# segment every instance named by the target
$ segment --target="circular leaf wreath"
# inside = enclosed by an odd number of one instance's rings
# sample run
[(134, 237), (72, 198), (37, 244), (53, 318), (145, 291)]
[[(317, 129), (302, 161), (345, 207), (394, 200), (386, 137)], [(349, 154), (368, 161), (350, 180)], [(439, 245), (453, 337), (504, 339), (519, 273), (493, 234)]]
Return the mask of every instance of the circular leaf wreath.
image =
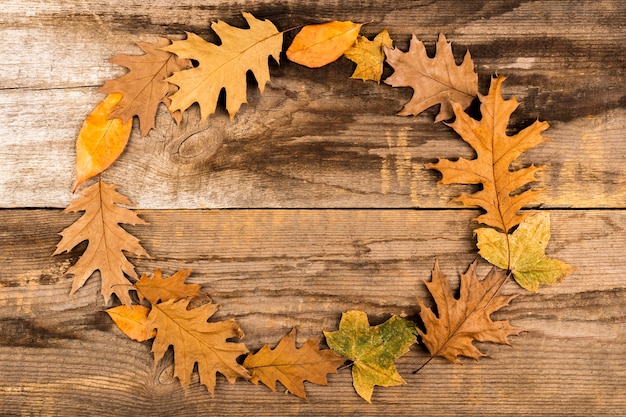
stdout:
[[(545, 254), (550, 235), (549, 212), (532, 213), (519, 210), (532, 203), (539, 190), (535, 186), (540, 167), (534, 165), (511, 171), (510, 164), (521, 154), (546, 140), (541, 134), (550, 125), (539, 120), (511, 137), (505, 133), (509, 119), (518, 104), (515, 98), (504, 100), (501, 91), (504, 76), (493, 78), (487, 95), (478, 94), (478, 77), (469, 50), (459, 66), (455, 62), (451, 46), (442, 33), (438, 38), (435, 57), (428, 57), (423, 43), (413, 36), (407, 53), (394, 48), (386, 29), (371, 40), (359, 34), (362, 24), (338, 21), (301, 27), (285, 53), (289, 60), (316, 69), (344, 56), (357, 63), (352, 78), (380, 82), (385, 61), (395, 72), (383, 81), (393, 87), (410, 87), (415, 91), (398, 115), (416, 115), (433, 106), (440, 105), (435, 122), (453, 119), (448, 125), (476, 151), (476, 159), (440, 160), (425, 167), (442, 173), (441, 184), (480, 184), (480, 191), (460, 194), (454, 201), (484, 210), (474, 221), (484, 226), (474, 230), (480, 255), (495, 267), (481, 281), (476, 274), (476, 260), (461, 277), (459, 294), (456, 298), (446, 277), (435, 262), (431, 281), (424, 282), (437, 307), (437, 315), (419, 299), (421, 325), (395, 315), (378, 326), (370, 326), (366, 313), (354, 310), (343, 313), (338, 330), (324, 333), (329, 349), (321, 349), (317, 338), (296, 346), (295, 328), (272, 349), (267, 345), (254, 354), (242, 343), (231, 341), (244, 335), (235, 320), (209, 321), (218, 308), (204, 297), (198, 284), (185, 284), (191, 270), (182, 270), (165, 279), (159, 270), (139, 278), (124, 252), (149, 258), (139, 241), (119, 224), (146, 224), (130, 208), (132, 202), (101, 179), (79, 192), (81, 196), (71, 202), (65, 212), (84, 211), (83, 217), (62, 231), (55, 255), (70, 250), (86, 239), (89, 246), (67, 273), (75, 275), (71, 292), (77, 291), (96, 270), (100, 270), (102, 294), (108, 304), (114, 293), (122, 304), (106, 310), (122, 331), (137, 342), (151, 339), (155, 363), (161, 360), (171, 345), (174, 351), (174, 373), (185, 389), (189, 386), (196, 362), (201, 383), (213, 394), (218, 372), (233, 384), (238, 377), (274, 389), (278, 380), (292, 394), (305, 398), (304, 381), (326, 385), (326, 375), (349, 365), (357, 394), (370, 402), (375, 385), (392, 386), (405, 383), (393, 363), (415, 343), (423, 344), (431, 356), (418, 370), (437, 355), (457, 364), (460, 355), (475, 359), (486, 356), (475, 347), (474, 341), (508, 344), (507, 337), (523, 331), (505, 321), (491, 321), (490, 314), (506, 306), (515, 296), (499, 295), (500, 289), (512, 277), (525, 289), (536, 292), (540, 284), (559, 283), (574, 268)], [(226, 92), (225, 107), (232, 117), (246, 101), (246, 73), (251, 70), (262, 92), (269, 79), (268, 57), (278, 61), (283, 47), (283, 34), (268, 20), (260, 20), (244, 12), (248, 28), (237, 28), (219, 20), (210, 26), (222, 41), (217, 46), (190, 32), (183, 41), (158, 38), (155, 43), (137, 42), (145, 54), (140, 56), (118, 55), (110, 61), (128, 68), (129, 72), (119, 78), (107, 81), (100, 90), (108, 95), (85, 120), (76, 142), (76, 178), (73, 193), (87, 180), (106, 170), (123, 152), (132, 129), (132, 118), (138, 117), (142, 136), (153, 130), (158, 106), (164, 103), (177, 123), (181, 123), (183, 111), (198, 102), (202, 121), (215, 112), (222, 89)], [(482, 118), (477, 121), (463, 111), (479, 96)]]

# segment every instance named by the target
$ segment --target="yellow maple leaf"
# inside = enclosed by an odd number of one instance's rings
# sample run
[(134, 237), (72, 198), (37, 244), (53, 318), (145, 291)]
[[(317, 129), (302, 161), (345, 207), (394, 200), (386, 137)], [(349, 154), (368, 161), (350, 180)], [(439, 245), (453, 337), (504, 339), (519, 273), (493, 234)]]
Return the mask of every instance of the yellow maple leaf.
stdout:
[(384, 47), (391, 48), (393, 42), (389, 35), (388, 31), (384, 29), (371, 41), (364, 36), (359, 36), (352, 47), (346, 51), (344, 55), (349, 59), (355, 62), (357, 66), (351, 78), (360, 79), (364, 81), (371, 80), (375, 81), (379, 83), (383, 72), (383, 63), (385, 59)]
[(220, 92), (224, 88), (226, 92), (226, 107), (232, 119), (242, 104), (247, 103), (246, 86), (247, 88), (246, 73), (252, 71), (262, 93), (269, 78), (268, 56), (272, 56), (278, 63), (282, 45), (283, 34), (268, 20), (258, 20), (251, 13), (242, 12), (250, 29), (235, 28), (222, 21), (213, 22), (211, 27), (221, 40), (221, 46), (207, 42), (195, 34), (187, 32), (187, 40), (177, 41), (161, 49), (176, 54), (179, 58), (196, 60), (199, 64), (197, 67), (174, 73), (167, 81), (178, 86), (179, 90), (170, 97), (170, 111), (184, 111), (196, 102), (200, 105), (202, 121), (215, 112)]
[(560, 282), (575, 269), (571, 266), (559, 260), (547, 257), (545, 252), (550, 236), (550, 216), (548, 212), (539, 212), (526, 218), (513, 233), (506, 235), (490, 228), (480, 228), (475, 231), (478, 241), (479, 254), (490, 263), (503, 269), (511, 271), (516, 281), (524, 288), (535, 293), (541, 284), (551, 285)]

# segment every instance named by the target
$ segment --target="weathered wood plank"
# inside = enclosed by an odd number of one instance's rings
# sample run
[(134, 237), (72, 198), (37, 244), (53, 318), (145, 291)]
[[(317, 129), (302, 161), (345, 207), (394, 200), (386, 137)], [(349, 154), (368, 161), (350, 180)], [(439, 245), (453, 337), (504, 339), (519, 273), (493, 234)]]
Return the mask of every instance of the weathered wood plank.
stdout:
[[(157, 2), (149, 8), (125, 1), (108, 4), (57, 0), (43, 3), (12, 2), (0, 17), (0, 32), (6, 44), (0, 54), (0, 133), (4, 146), (0, 147), (0, 207), (65, 207), (69, 202), (73, 171), (73, 143), (83, 119), (103, 96), (95, 92), (105, 80), (121, 75), (124, 70), (105, 61), (117, 53), (140, 53), (132, 42), (158, 35), (178, 36), (187, 29), (214, 40), (208, 22), (219, 18), (241, 25), (240, 9), (248, 9), (259, 17), (272, 19), (281, 29), (308, 22), (341, 19), (372, 22), (362, 30), (370, 36), (386, 26), (400, 48), (405, 49), (412, 32), (428, 42), (431, 49), (437, 33), (443, 30), (454, 43), (458, 60), (468, 47), (474, 55), (483, 93), (492, 73), (506, 74), (505, 94), (516, 95), (522, 104), (512, 120), (511, 129), (521, 129), (537, 117), (552, 122), (547, 134), (553, 140), (526, 154), (521, 163), (549, 163), (543, 177), (548, 189), (538, 202), (547, 207), (626, 207), (625, 145), (626, 115), (623, 86), (626, 79), (626, 63), (622, 50), (626, 12), (619, 1), (579, 2), (572, 1), (370, 2), (360, 3), (358, 10), (344, 2), (252, 2), (235, 5), (214, 1), (197, 5), (192, 2)], [(319, 70), (305, 69), (283, 59), (280, 67), (272, 64), (272, 80), (261, 97), (254, 86), (249, 87), (250, 105), (244, 107), (231, 123), (222, 110), (203, 127), (194, 122), (182, 130), (161, 116), (157, 130), (144, 140), (134, 135), (127, 151), (106, 175), (107, 180), (121, 184), (124, 191), (142, 208), (311, 207), (453, 207), (448, 201), (459, 189), (434, 187), (438, 175), (422, 166), (438, 157), (471, 156), (471, 152), (445, 125), (432, 125), (432, 112), (414, 119), (394, 116), (412, 92), (348, 79), (354, 65), (345, 59)]]
[[(622, 412), (625, 398), (625, 322), (623, 304), (626, 294), (622, 268), (626, 215), (622, 210), (553, 211), (549, 254), (579, 267), (564, 283), (530, 295), (511, 283), (503, 291), (521, 295), (497, 315), (529, 331), (511, 339), (512, 348), (486, 344), (480, 347), (494, 358), (455, 367), (436, 359), (415, 376), (411, 373), (427, 356), (419, 346), (400, 360), (399, 369), (408, 386), (375, 390), (374, 405), (365, 404), (353, 391), (348, 369), (330, 377), (330, 387), (306, 386), (310, 398), (306, 401), (239, 381), (234, 387), (220, 377), (214, 398), (195, 382), (186, 398), (166, 361), (153, 368), (148, 343), (138, 344), (122, 336), (102, 311), (102, 300), (97, 295), (99, 280), (93, 276), (73, 297), (68, 296), (71, 279), (62, 275), (77, 254), (51, 257), (60, 230), (75, 218), (55, 210), (0, 210), (0, 349), (0, 415), (40, 414), (191, 415), (208, 411), (220, 415), (379, 415), (383, 411), (395, 415), (501, 415), (540, 414), (563, 415), (615, 415)], [(265, 343), (273, 344), (293, 326), (300, 327), (299, 340), (320, 335), (322, 329), (335, 329), (341, 312), (353, 308), (364, 309), (376, 323), (392, 313), (413, 316), (418, 312), (414, 296), (427, 296), (421, 280), (428, 277), (435, 255), (450, 277), (465, 269), (475, 256), (469, 223), (474, 211), (352, 210), (288, 210), (148, 211), (140, 213), (151, 225), (132, 228), (154, 259), (134, 259), (141, 274), (161, 267), (167, 275), (180, 268), (193, 268), (190, 281), (199, 283), (221, 307), (216, 318), (235, 317), (246, 333), (245, 342), (253, 350)], [(488, 268), (481, 262), (481, 274)]]

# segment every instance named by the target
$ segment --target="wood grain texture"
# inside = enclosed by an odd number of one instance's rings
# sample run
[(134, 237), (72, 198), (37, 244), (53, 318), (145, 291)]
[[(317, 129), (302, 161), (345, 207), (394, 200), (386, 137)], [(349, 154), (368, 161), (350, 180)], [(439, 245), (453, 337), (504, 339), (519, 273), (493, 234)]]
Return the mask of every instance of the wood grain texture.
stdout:
[[(511, 122), (511, 131), (522, 129), (538, 118), (552, 123), (546, 134), (552, 140), (520, 158), (522, 163), (548, 164), (543, 176), (547, 189), (538, 202), (545, 207), (626, 207), (626, 180), (624, 136), (626, 129), (626, 62), (622, 50), (626, 12), (619, 1), (580, 2), (570, 1), (485, 1), (361, 2), (356, 11), (351, 3), (339, 1), (307, 2), (252, 2), (234, 5), (220, 2), (156, 2), (148, 8), (125, 0), (108, 4), (92, 1), (79, 3), (57, 0), (43, 3), (13, 2), (2, 11), (0, 31), (6, 44), (0, 56), (0, 160), (0, 207), (66, 207), (73, 178), (74, 140), (85, 117), (103, 96), (96, 91), (106, 80), (122, 75), (125, 70), (106, 61), (117, 53), (140, 54), (134, 41), (154, 39), (155, 35), (180, 37), (186, 29), (216, 42), (208, 25), (218, 18), (239, 26), (245, 25), (239, 11), (246, 9), (261, 18), (271, 18), (280, 29), (333, 19), (368, 21), (362, 32), (370, 36), (387, 27), (397, 46), (405, 51), (412, 32), (426, 42), (432, 54), (438, 32), (445, 32), (459, 61), (468, 47), (474, 56), (482, 90), (485, 94), (492, 73), (508, 75), (503, 93), (516, 96), (521, 103)], [(271, 65), (272, 78), (262, 96), (252, 81), (248, 90), (250, 105), (244, 106), (231, 123), (222, 108), (202, 126), (192, 110), (189, 123), (178, 128), (162, 108), (155, 132), (143, 139), (136, 133), (124, 155), (105, 175), (108, 181), (121, 184), (125, 193), (142, 208), (315, 207), (456, 207), (448, 201), (460, 188), (435, 189), (438, 174), (422, 167), (440, 157), (472, 156), (472, 152), (447, 126), (432, 123), (435, 108), (418, 117), (393, 116), (411, 96), (411, 90), (347, 79), (355, 65), (346, 59), (313, 71), (282, 59), (281, 66)], [(294, 32), (286, 33), (287, 43)]]
[[(364, 402), (354, 393), (348, 369), (330, 377), (330, 387), (307, 385), (308, 401), (240, 381), (234, 386), (219, 378), (214, 398), (197, 382), (197, 375), (187, 397), (172, 376), (171, 357), (153, 367), (148, 343), (135, 343), (123, 336), (104, 312), (96, 275), (72, 297), (68, 296), (72, 280), (63, 273), (81, 251), (51, 258), (60, 230), (75, 217), (52, 210), (0, 210), (1, 235), (0, 306), (0, 415), (19, 415), (23, 412), (47, 414), (186, 415), (207, 411), (223, 415), (377, 415), (384, 410), (395, 415), (432, 415), (619, 414), (626, 399), (623, 383), (626, 372), (623, 366), (626, 323), (623, 306), (626, 290), (621, 268), (626, 216), (623, 211), (553, 211), (550, 255), (579, 267), (562, 285), (542, 289), (538, 294), (529, 294), (510, 281), (503, 292), (521, 294), (496, 316), (528, 330), (511, 341), (512, 347), (483, 344), (480, 348), (494, 358), (455, 366), (436, 359), (416, 375), (411, 374), (427, 357), (422, 347), (416, 347), (398, 363), (408, 386), (375, 390), (373, 406)], [(414, 318), (418, 311), (415, 296), (428, 297), (422, 280), (428, 278), (436, 255), (445, 273), (458, 283), (458, 276), (476, 256), (468, 225), (475, 211), (377, 210), (210, 210), (170, 211), (152, 210), (139, 213), (150, 225), (132, 229), (155, 260), (133, 259), (142, 274), (159, 267), (168, 275), (183, 267), (193, 269), (189, 282), (199, 283), (220, 307), (215, 319), (235, 318), (246, 333), (244, 341), (254, 351), (266, 343), (274, 344), (294, 326), (299, 327), (298, 341), (320, 336), (322, 330), (335, 330), (341, 312), (355, 308), (366, 310), (375, 324), (394, 313)], [(478, 273), (483, 277), (489, 267), (481, 261)]]
[[(626, 10), (620, 0), (579, 1), (567, 0), (379, 1), (308, 0), (172, 1), (17, 0), (3, 4), (0, 14), (0, 294), (0, 416), (135, 415), (312, 416), (517, 415), (621, 415), (626, 407), (625, 282), (623, 267), (626, 215), (626, 58), (624, 54)], [(281, 29), (333, 20), (369, 22), (361, 32), (371, 37), (386, 27), (399, 48), (406, 51), (411, 33), (424, 40), (431, 55), (439, 31), (447, 34), (458, 62), (469, 48), (475, 60), (481, 92), (486, 93), (491, 74), (507, 75), (503, 93), (521, 101), (509, 124), (511, 134), (538, 119), (550, 121), (549, 141), (521, 156), (519, 164), (547, 164), (542, 179), (546, 188), (536, 205), (552, 209), (552, 237), (547, 253), (579, 268), (563, 283), (530, 295), (511, 281), (502, 291), (521, 294), (497, 315), (528, 331), (511, 339), (512, 347), (483, 344), (480, 349), (493, 357), (455, 367), (437, 358), (417, 374), (412, 374), (428, 357), (418, 345), (398, 362), (407, 386), (375, 389), (372, 405), (355, 395), (348, 368), (330, 377), (328, 388), (306, 383), (307, 401), (240, 381), (232, 386), (219, 376), (214, 398), (195, 380), (186, 395), (173, 375), (171, 356), (154, 365), (148, 343), (136, 343), (124, 337), (104, 312), (97, 275), (70, 298), (71, 278), (63, 274), (86, 246), (52, 258), (61, 231), (78, 217), (57, 210), (68, 205), (74, 169), (74, 141), (84, 118), (104, 96), (96, 92), (105, 80), (123, 75), (125, 70), (106, 61), (118, 53), (139, 54), (135, 41), (152, 41), (156, 35), (180, 39), (187, 30), (217, 42), (209, 23), (218, 19), (243, 27), (242, 9), (271, 20)], [(393, 314), (416, 318), (416, 296), (428, 297), (424, 284), (437, 256), (444, 272), (455, 280), (477, 256), (470, 220), (478, 214), (448, 202), (466, 186), (437, 186), (438, 174), (423, 167), (437, 158), (472, 157), (472, 151), (444, 124), (432, 124), (436, 107), (417, 117), (394, 116), (411, 95), (411, 90), (348, 79), (355, 65), (346, 59), (313, 71), (284, 60), (278, 65), (270, 64), (271, 80), (261, 96), (252, 78), (248, 90), (249, 101), (231, 122), (222, 107), (202, 125), (195, 106), (177, 127), (161, 108), (155, 130), (145, 139), (136, 130), (124, 155), (103, 175), (134, 202), (149, 225), (130, 228), (154, 259), (131, 259), (139, 273), (193, 268), (190, 282), (199, 283), (220, 307), (215, 319), (235, 317), (247, 336), (242, 340), (253, 350), (276, 342), (296, 325), (299, 342), (336, 328), (341, 312), (355, 308), (368, 312), (373, 325)], [(484, 276), (489, 267), (480, 260), (479, 273)], [(286, 33), (286, 46), (296, 32)], [(468, 110), (477, 117), (477, 105)]]

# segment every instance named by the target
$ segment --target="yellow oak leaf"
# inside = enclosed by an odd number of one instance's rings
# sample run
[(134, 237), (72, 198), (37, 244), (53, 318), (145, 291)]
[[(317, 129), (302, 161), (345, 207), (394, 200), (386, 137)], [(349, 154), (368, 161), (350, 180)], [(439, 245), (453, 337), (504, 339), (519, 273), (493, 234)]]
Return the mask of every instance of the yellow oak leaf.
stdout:
[(432, 275), (432, 280), (424, 282), (436, 303), (438, 316), (419, 299), (420, 315), (425, 327), (425, 332), (418, 329), (422, 342), (426, 346), (432, 357), (441, 356), (454, 363), (459, 363), (458, 356), (465, 356), (477, 360), (485, 355), (474, 346), (473, 341), (509, 344), (507, 338), (511, 335), (516, 335), (524, 330), (511, 325), (508, 321), (492, 321), (490, 315), (508, 304), (516, 295), (507, 296), (497, 295), (500, 288), (507, 278), (506, 274), (493, 267), (485, 279), (479, 282), (476, 272), (476, 262), (472, 263), (465, 274), (461, 274), (460, 293), (458, 299), (454, 296), (448, 279), (441, 271), (436, 260)]
[(501, 95), (501, 85), (505, 78), (501, 76), (492, 80), (488, 96), (480, 96), (482, 117), (480, 121), (475, 120), (465, 113), (461, 105), (457, 103), (452, 104), (456, 118), (450, 125), (476, 152), (476, 159), (469, 160), (461, 157), (456, 161), (441, 159), (435, 163), (428, 164), (426, 168), (440, 171), (442, 175), (441, 184), (480, 184), (483, 188), (473, 193), (463, 193), (453, 200), (469, 207), (479, 206), (487, 212), (478, 216), (475, 220), (506, 233), (519, 224), (529, 214), (518, 210), (531, 202), (541, 190), (532, 188), (522, 189), (537, 180), (536, 175), (542, 168), (533, 165), (515, 170), (510, 169), (511, 163), (524, 152), (547, 140), (541, 133), (550, 126), (547, 122), (536, 121), (530, 126), (512, 136), (507, 135), (506, 129), (511, 115), (518, 105), (516, 98), (504, 100)]
[(125, 148), (132, 128), (132, 119), (123, 124), (122, 119), (110, 119), (111, 114), (122, 99), (122, 93), (112, 93), (99, 103), (84, 121), (76, 141), (76, 179), (72, 189), (72, 193), (86, 180), (106, 170), (121, 154)]
[(436, 47), (436, 55), (432, 58), (428, 57), (424, 44), (413, 34), (408, 52), (403, 52), (397, 49), (384, 48), (387, 57), (387, 61), (394, 69), (394, 73), (383, 81), (393, 87), (411, 87), (414, 91), (413, 97), (404, 106), (398, 114), (403, 116), (416, 115), (437, 104), (441, 105), (434, 122), (451, 119), (454, 114), (452, 107), (452, 102), (458, 102), (462, 108), (467, 108), (478, 94), (478, 77), (474, 69), (474, 64), (468, 50), (461, 65), (457, 67), (452, 51), (451, 44), (446, 41), (445, 35), (440, 34)]
[(534, 292), (538, 290), (540, 284), (550, 285), (560, 282), (573, 271), (573, 267), (559, 260), (546, 257), (545, 250), (550, 238), (550, 217), (549, 212), (538, 212), (524, 220), (513, 233), (507, 235), (490, 228), (480, 228), (475, 230), (478, 241), (479, 254), (490, 263), (503, 269), (510, 270), (518, 284), (528, 290)]
[(147, 326), (147, 321), (150, 308), (142, 305), (121, 305), (105, 310), (124, 334), (133, 340), (140, 342), (142, 342), (150, 339), (156, 336), (156, 330)]
[(219, 96), (222, 89), (226, 90), (226, 108), (232, 119), (242, 104), (247, 103), (246, 89), (247, 85), (246, 74), (250, 70), (255, 77), (261, 93), (270, 78), (268, 62), (268, 57), (272, 56), (278, 63), (282, 45), (283, 34), (268, 20), (258, 20), (251, 14), (243, 11), (243, 15), (250, 29), (235, 28), (222, 21), (212, 22), (211, 27), (221, 40), (221, 46), (207, 42), (195, 34), (187, 32), (187, 40), (173, 41), (172, 45), (166, 46), (163, 50), (176, 54), (179, 58), (197, 60), (198, 66), (187, 70), (176, 72), (165, 80), (178, 86), (179, 90), (170, 97), (170, 111), (184, 111), (197, 101), (200, 107), (202, 121), (215, 112)]
[(237, 377), (250, 378), (248, 371), (236, 361), (238, 357), (247, 353), (249, 349), (242, 343), (229, 342), (229, 338), (243, 338), (243, 333), (234, 319), (215, 322), (206, 322), (219, 308), (213, 304), (206, 304), (188, 311), (189, 299), (176, 301), (171, 300), (153, 305), (148, 318), (147, 326), (157, 331), (152, 347), (152, 351), (156, 362), (161, 360), (171, 345), (174, 351), (174, 376), (179, 379), (184, 389), (188, 388), (191, 382), (191, 375), (196, 365), (200, 379), (200, 383), (206, 386), (210, 393), (214, 393), (217, 371), (225, 376), (230, 383), (234, 383)]
[(393, 42), (389, 35), (388, 31), (384, 29), (371, 41), (364, 36), (359, 36), (356, 40), (353, 46), (344, 53), (347, 58), (355, 62), (357, 66), (351, 78), (360, 79), (364, 81), (371, 80), (375, 81), (379, 83), (383, 72), (383, 63), (385, 59), (384, 47), (391, 48)]
[(296, 348), (296, 332), (294, 328), (289, 334), (282, 339), (273, 350), (267, 344), (256, 353), (248, 355), (242, 365), (252, 373), (251, 383), (256, 384), (260, 381), (274, 391), (276, 381), (280, 381), (290, 393), (302, 398), (307, 398), (304, 386), (304, 380), (320, 385), (327, 385), (326, 373), (336, 373), (338, 367), (344, 363), (344, 359), (328, 349), (324, 350), (319, 350), (319, 339), (309, 339), (300, 348)]
[(54, 255), (69, 251), (80, 243), (86, 240), (89, 242), (87, 248), (78, 261), (65, 272), (69, 274), (74, 274), (74, 278), (70, 294), (76, 292), (96, 270), (100, 270), (101, 284), (101, 292), (107, 303), (114, 292), (123, 304), (132, 305), (129, 291), (134, 288), (124, 274), (137, 280), (137, 274), (133, 265), (126, 257), (124, 251), (139, 256), (150, 257), (136, 238), (121, 227), (121, 223), (134, 225), (147, 223), (138, 217), (136, 213), (119, 205), (133, 206), (127, 198), (116, 191), (117, 186), (100, 180), (81, 192), (82, 196), (73, 200), (64, 212), (84, 211), (83, 216), (61, 232), (62, 238), (58, 244)]
[(359, 24), (348, 21), (334, 21), (328, 23), (304, 26), (301, 31), (297, 34), (292, 43), (286, 52), (287, 58), (296, 63), (312, 68), (318, 68), (333, 62), (342, 56), (354, 43), (363, 24)]

